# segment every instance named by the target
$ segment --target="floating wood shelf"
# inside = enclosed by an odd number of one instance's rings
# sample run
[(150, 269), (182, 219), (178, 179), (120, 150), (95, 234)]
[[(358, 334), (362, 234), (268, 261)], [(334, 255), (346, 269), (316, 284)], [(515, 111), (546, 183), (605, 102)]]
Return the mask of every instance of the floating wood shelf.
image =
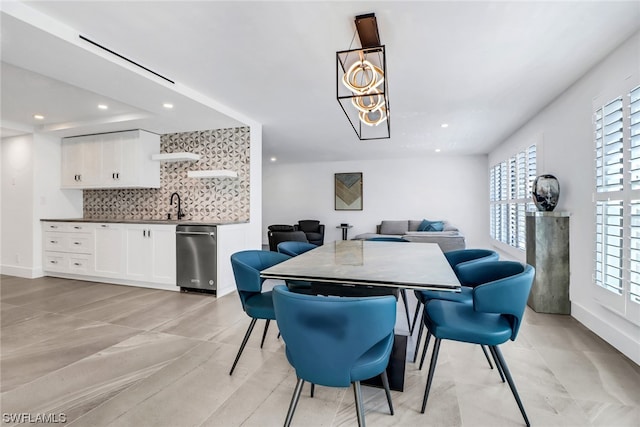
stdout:
[(198, 154), (187, 152), (177, 152), (173, 153), (169, 153), (153, 154), (151, 158), (153, 160), (168, 162), (187, 161), (196, 161), (200, 159), (200, 155)]
[(237, 178), (238, 176), (237, 172), (229, 170), (200, 170), (196, 171), (188, 171), (188, 177), (193, 178)]

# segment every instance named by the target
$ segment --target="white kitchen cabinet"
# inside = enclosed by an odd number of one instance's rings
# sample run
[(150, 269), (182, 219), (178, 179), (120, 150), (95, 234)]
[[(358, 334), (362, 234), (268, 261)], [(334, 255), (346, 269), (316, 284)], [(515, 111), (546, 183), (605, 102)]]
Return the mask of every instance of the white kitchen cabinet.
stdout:
[(160, 152), (160, 136), (141, 130), (128, 131), (64, 138), (62, 148), (62, 188), (160, 188), (160, 167), (158, 162), (151, 159), (152, 155)]
[(175, 225), (126, 224), (126, 248), (125, 277), (133, 280), (175, 285), (176, 281), (175, 230)]
[(119, 284), (176, 290), (176, 252), (175, 225), (168, 224), (66, 222), (43, 222), (43, 269), (50, 275)]
[(62, 188), (85, 188), (93, 185), (98, 181), (101, 168), (101, 145), (95, 144), (92, 138), (87, 136), (68, 138), (63, 139), (62, 152)]
[(124, 271), (125, 248), (124, 227), (122, 224), (112, 223), (101, 223), (95, 225), (95, 236), (94, 267), (96, 276), (111, 277), (117, 277), (123, 275)]
[(43, 267), (44, 271), (49, 271), (74, 274), (93, 274), (93, 264), (94, 236), (92, 224), (62, 223), (44, 223), (43, 241), (44, 255), (43, 257), (44, 263)]

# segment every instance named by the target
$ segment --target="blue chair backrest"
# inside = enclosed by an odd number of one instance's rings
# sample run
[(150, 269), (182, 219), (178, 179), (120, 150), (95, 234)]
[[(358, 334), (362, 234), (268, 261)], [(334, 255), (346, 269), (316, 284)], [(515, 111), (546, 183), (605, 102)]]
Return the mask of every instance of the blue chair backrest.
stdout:
[(296, 241), (286, 241), (278, 244), (277, 247), (278, 252), (291, 256), (296, 256), (318, 247), (318, 246), (311, 243)]
[(251, 296), (261, 292), (264, 279), (260, 277), (260, 271), (287, 260), (291, 258), (290, 256), (276, 252), (257, 250), (248, 250), (235, 253), (231, 255), (231, 262), (237, 289), (244, 309), (246, 300)]
[(366, 240), (369, 241), (376, 241), (395, 242), (408, 242), (410, 241), (403, 238), (397, 237), (373, 237)]
[(465, 274), (475, 274), (476, 280), (484, 282), (473, 289), (473, 298), (474, 310), (480, 312), (501, 314), (507, 318), (511, 324), (512, 328), (511, 340), (515, 340), (519, 330), (535, 274), (535, 270), (532, 266), (511, 261), (495, 261), (476, 264), (465, 270)]
[(496, 261), (499, 259), (499, 255), (494, 251), (486, 249), (464, 249), (460, 250), (456, 250), (444, 253), (444, 254), (452, 268), (455, 268), (458, 264), (471, 262), (474, 261), (480, 262), (489, 261)]
[(273, 288), (273, 299), (277, 323), (286, 346), (286, 354), (298, 377), (315, 384), (337, 387), (348, 387), (351, 382), (350, 372), (356, 361), (367, 351), (379, 343), (382, 345), (393, 339), (396, 316), (396, 299), (392, 296), (354, 298), (348, 297), (332, 297), (298, 294), (290, 291), (284, 286), (280, 285)]

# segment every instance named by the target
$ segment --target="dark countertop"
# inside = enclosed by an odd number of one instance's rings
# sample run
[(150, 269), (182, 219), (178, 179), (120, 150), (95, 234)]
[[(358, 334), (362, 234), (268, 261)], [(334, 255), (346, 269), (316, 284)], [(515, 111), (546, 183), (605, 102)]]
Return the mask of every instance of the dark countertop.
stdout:
[(181, 220), (143, 219), (115, 219), (93, 218), (90, 219), (86, 218), (58, 218), (54, 219), (41, 219), (41, 221), (52, 222), (74, 222), (97, 223), (122, 223), (145, 224), (188, 225), (205, 225), (214, 226), (238, 224), (244, 224), (248, 222), (244, 221), (229, 221), (217, 222), (203, 221)]

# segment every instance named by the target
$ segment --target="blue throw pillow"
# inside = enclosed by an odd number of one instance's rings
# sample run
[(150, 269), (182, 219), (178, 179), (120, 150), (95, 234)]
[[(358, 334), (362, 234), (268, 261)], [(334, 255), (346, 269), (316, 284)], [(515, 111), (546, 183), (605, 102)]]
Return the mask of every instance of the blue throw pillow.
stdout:
[(424, 219), (418, 227), (418, 231), (443, 231), (444, 227), (444, 225), (443, 221), (429, 221), (425, 219)]

